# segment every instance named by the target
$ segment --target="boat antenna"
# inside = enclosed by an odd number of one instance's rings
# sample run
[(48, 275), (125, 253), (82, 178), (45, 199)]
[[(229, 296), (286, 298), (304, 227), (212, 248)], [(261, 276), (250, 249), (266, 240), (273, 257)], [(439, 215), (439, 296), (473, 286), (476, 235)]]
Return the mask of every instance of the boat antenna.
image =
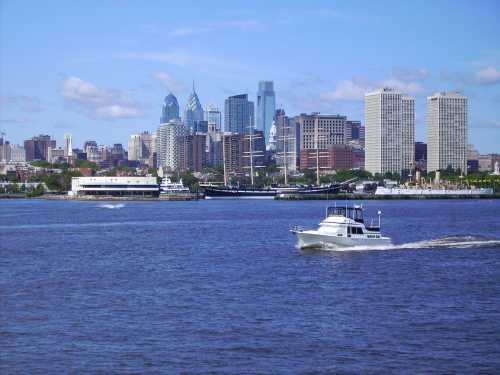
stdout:
[(378, 216), (378, 222), (379, 222), (378, 224), (380, 230), (381, 224), (381, 217), (382, 213), (380, 210), (377, 212)]

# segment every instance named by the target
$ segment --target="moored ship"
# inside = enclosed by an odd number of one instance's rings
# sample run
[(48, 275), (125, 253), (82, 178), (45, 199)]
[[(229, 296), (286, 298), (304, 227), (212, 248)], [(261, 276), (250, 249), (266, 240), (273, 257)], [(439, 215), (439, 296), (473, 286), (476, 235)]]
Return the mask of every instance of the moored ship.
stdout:
[(279, 195), (284, 195), (288, 194), (301, 195), (326, 194), (335, 194), (339, 192), (340, 188), (339, 184), (329, 184), (331, 185), (319, 186), (312, 186), (302, 187), (298, 186), (286, 187), (249, 188), (241, 187), (209, 187), (205, 188), (205, 196), (209, 198), (250, 198), (257, 199), (261, 198), (268, 199), (272, 199)]

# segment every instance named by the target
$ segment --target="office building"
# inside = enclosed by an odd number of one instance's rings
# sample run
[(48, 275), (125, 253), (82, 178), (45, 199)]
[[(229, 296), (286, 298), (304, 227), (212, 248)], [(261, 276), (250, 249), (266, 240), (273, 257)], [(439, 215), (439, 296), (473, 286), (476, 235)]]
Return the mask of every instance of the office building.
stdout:
[(50, 148), (48, 149), (48, 153), (47, 160), (49, 163), (56, 164), (67, 162), (66, 150), (67, 149), (59, 147), (55, 147), (57, 148)]
[(172, 120), (180, 120), (179, 113), (179, 105), (176, 97), (171, 93), (165, 97), (162, 108), (162, 113), (160, 119), (160, 124), (167, 123)]
[(207, 165), (210, 167), (219, 167), (223, 166), (223, 148), (222, 139), (223, 133), (219, 131), (213, 132), (208, 132), (207, 137)]
[(359, 141), (360, 135), (361, 121), (346, 120), (346, 139), (347, 143), (351, 142), (352, 141)]
[(192, 132), (193, 134), (198, 133), (207, 133), (208, 131), (208, 121), (202, 120), (197, 120), (193, 122)]
[(415, 164), (416, 168), (417, 168), (422, 171), (426, 171), (427, 169), (427, 144), (423, 142), (415, 142), (415, 148), (414, 152)]
[(500, 154), (486, 154), (484, 155), (479, 155), (478, 158), (478, 167), (480, 172), (490, 172), (494, 170), (495, 166), (496, 163), (500, 163)]
[(207, 166), (206, 139), (206, 134), (197, 133), (199, 134), (190, 134), (179, 137), (179, 169), (183, 171), (203, 172), (203, 168)]
[(372, 174), (396, 173), (405, 175), (412, 170), (414, 161), (414, 126), (415, 122), (414, 99), (409, 97), (397, 90), (389, 88), (384, 88), (365, 94), (365, 169)]
[(256, 129), (262, 131), (263, 131), (266, 141), (269, 142), (270, 132), (274, 117), (276, 108), (275, 101), (275, 96), (273, 82), (271, 81), (261, 81), (258, 83), (257, 102), (257, 124)]
[(154, 166), (152, 158), (153, 158), (155, 152), (156, 142), (156, 136), (146, 131), (141, 133), (132, 135), (129, 137), (128, 146), (128, 160), (132, 161), (136, 161), (143, 165)]
[(427, 142), (428, 152), (427, 168), (428, 172), (447, 169), (451, 167), (455, 170), (459, 170), (463, 173), (467, 173), (467, 155), (468, 133), (468, 98), (458, 93), (451, 93), (441, 92), (433, 95), (427, 98), (427, 122), (428, 138)]
[(72, 137), (71, 134), (64, 134), (64, 156), (67, 158), (71, 158), (73, 155), (72, 141)]
[(118, 143), (114, 144), (110, 151), (111, 151), (111, 156), (110, 160), (111, 162), (111, 166), (115, 167), (128, 165), (127, 164), (127, 154), (122, 144)]
[(6, 140), (2, 137), (0, 137), (0, 162), (6, 162), (10, 160), (11, 158), (11, 147), (10, 142)]
[(226, 132), (241, 134), (249, 134), (250, 127), (254, 127), (254, 103), (248, 100), (248, 94), (240, 94), (242, 95), (231, 96), (225, 100), (224, 127)]
[(242, 173), (242, 165), (241, 165), (243, 153), (243, 147), (240, 134), (224, 133), (223, 136), (223, 159), (224, 169), (227, 175), (229, 176), (233, 175), (234, 176)]
[[(354, 159), (352, 146), (346, 145), (338, 144), (329, 146), (327, 149), (321, 150), (319, 160), (319, 169), (334, 171), (341, 170), (348, 170), (354, 168)], [(318, 165), (316, 161), (317, 153), (315, 149), (302, 149), (300, 153), (300, 170), (312, 169), (316, 169)]]
[(200, 102), (196, 92), (193, 83), (193, 90), (189, 97), (185, 108), (183, 121), (185, 127), (188, 132), (194, 133), (195, 131), (194, 127), (196, 122), (203, 121), (204, 117), (204, 113)]
[(96, 163), (100, 162), (102, 156), (100, 150), (99, 150), (97, 142), (92, 140), (89, 140), (84, 143), (83, 147), (83, 151), (86, 153), (86, 157), (88, 161)]
[(40, 135), (32, 138), (32, 139), (24, 141), (24, 146), (26, 153), (26, 161), (39, 160), (48, 160), (48, 152), (49, 148), (56, 148), (56, 141), (51, 139), (50, 135)]
[(326, 149), (333, 145), (347, 143), (346, 124), (346, 116), (325, 114), (315, 113), (309, 114), (311, 115), (302, 114), (298, 117), (298, 121), (300, 136), (300, 149)]
[(166, 169), (170, 171), (174, 171), (180, 168), (179, 151), (179, 145), (178, 138), (185, 135), (185, 129), (183, 123), (178, 120), (171, 120), (168, 122), (160, 125), (157, 130), (156, 139), (156, 145), (158, 166)]
[(207, 106), (204, 112), (204, 120), (207, 121), (208, 132), (212, 132), (221, 131), (222, 129), (222, 116), (220, 111), (219, 108), (213, 105), (208, 105), (210, 106)]
[(19, 145), (11, 145), (10, 150), (10, 161), (17, 162), (25, 162), (26, 160), (26, 155), (24, 147), (23, 147)]

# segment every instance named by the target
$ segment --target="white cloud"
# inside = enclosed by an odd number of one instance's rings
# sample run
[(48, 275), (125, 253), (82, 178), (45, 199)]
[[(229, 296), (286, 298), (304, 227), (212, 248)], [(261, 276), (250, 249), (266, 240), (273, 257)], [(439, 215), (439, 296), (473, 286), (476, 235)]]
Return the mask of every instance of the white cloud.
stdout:
[(338, 83), (336, 89), (333, 91), (327, 91), (320, 94), (320, 99), (325, 101), (346, 100), (359, 100), (363, 99), (365, 93), (371, 90), (372, 88), (371, 86), (358, 82), (354, 80), (343, 80)]
[(159, 82), (169, 90), (173, 92), (178, 93), (184, 91), (185, 87), (183, 83), (178, 81), (172, 77), (172, 76), (167, 73), (163, 72), (158, 72), (153, 75), (153, 78)]
[(99, 88), (91, 83), (74, 76), (72, 76), (63, 80), (60, 91), (60, 93), (65, 100), (86, 115), (92, 118), (97, 118), (110, 120), (119, 119), (140, 117), (142, 114), (138, 103), (134, 101), (124, 92), (120, 90), (106, 89)]
[(424, 91), (423, 87), (417, 82), (407, 82), (393, 77), (380, 81), (374, 82), (370, 82), (366, 80), (359, 79), (347, 80), (341, 80), (333, 91), (327, 91), (320, 93), (320, 100), (325, 102), (340, 101), (356, 101), (363, 100), (365, 94), (379, 87), (388, 87), (397, 89), (404, 93), (411, 95), (415, 95)]
[(477, 83), (482, 84), (493, 84), (500, 83), (500, 70), (492, 66), (489, 66), (485, 68), (480, 70), (475, 73), (475, 76)]

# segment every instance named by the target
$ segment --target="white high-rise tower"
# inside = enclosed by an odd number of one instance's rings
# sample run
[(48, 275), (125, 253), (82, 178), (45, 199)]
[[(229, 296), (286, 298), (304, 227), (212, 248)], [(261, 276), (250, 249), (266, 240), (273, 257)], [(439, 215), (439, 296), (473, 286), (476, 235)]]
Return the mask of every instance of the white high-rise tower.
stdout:
[(67, 157), (72, 157), (72, 152), (73, 154), (72, 147), (72, 138), (71, 134), (65, 134), (64, 137), (64, 156)]
[(456, 170), (458, 169), (466, 175), (467, 171), (468, 120), (468, 98), (458, 93), (449, 93), (441, 92), (433, 95), (427, 98), (427, 125), (428, 129), (427, 154), (427, 170), (430, 172), (445, 169), (450, 167)]
[(384, 88), (365, 94), (365, 169), (372, 174), (378, 173), (383, 175), (388, 172), (402, 174), (409, 173), (412, 168), (414, 156), (414, 132), (415, 122), (414, 99), (394, 89), (388, 88)]
[(166, 123), (161, 124), (157, 130), (156, 141), (158, 166), (166, 168), (172, 171), (179, 169), (180, 165), (179, 154), (179, 142), (178, 138), (185, 134), (185, 128), (182, 122), (177, 119), (173, 119)]

